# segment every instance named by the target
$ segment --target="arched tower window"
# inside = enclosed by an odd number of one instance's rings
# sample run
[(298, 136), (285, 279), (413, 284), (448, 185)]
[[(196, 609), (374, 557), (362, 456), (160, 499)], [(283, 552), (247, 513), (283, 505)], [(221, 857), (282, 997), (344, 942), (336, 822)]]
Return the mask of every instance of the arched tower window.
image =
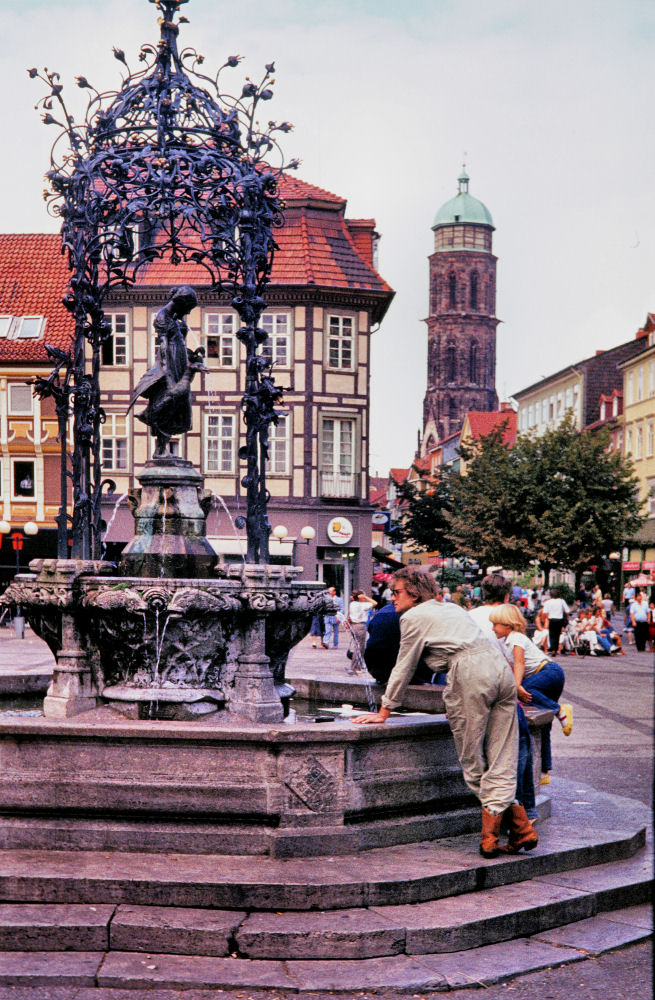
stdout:
[(456, 400), (452, 397), (449, 403), (449, 428), (452, 433), (454, 425), (458, 422), (458, 408)]
[(470, 345), (469, 354), (469, 379), (471, 383), (477, 384), (479, 381), (479, 351), (477, 342), (473, 341)]
[(431, 290), (432, 296), (431, 312), (434, 313), (438, 312), (439, 306), (439, 286), (438, 279), (436, 275), (434, 275), (432, 281), (432, 286)]
[(453, 310), (456, 306), (457, 279), (454, 272), (450, 272), (448, 279), (449, 303), (449, 307)]
[(456, 348), (454, 344), (450, 342), (446, 349), (446, 382), (452, 382), (456, 381), (457, 369)]
[(469, 282), (469, 302), (471, 310), (478, 310), (479, 306), (479, 280), (477, 270), (470, 273)]

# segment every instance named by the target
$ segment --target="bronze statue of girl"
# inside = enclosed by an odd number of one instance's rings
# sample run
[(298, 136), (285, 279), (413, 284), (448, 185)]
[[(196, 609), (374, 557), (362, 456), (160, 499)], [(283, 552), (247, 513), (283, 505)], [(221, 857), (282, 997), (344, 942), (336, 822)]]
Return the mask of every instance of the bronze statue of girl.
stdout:
[(156, 336), (156, 358), (154, 366), (147, 371), (136, 386), (128, 408), (128, 413), (141, 395), (148, 401), (146, 409), (136, 417), (149, 426), (156, 439), (154, 457), (168, 456), (170, 438), (191, 430), (192, 422), (191, 393), (190, 386), (196, 372), (205, 370), (203, 347), (190, 351), (185, 343), (188, 328), (185, 318), (198, 303), (196, 292), (189, 285), (171, 289), (169, 301), (157, 314), (154, 321)]

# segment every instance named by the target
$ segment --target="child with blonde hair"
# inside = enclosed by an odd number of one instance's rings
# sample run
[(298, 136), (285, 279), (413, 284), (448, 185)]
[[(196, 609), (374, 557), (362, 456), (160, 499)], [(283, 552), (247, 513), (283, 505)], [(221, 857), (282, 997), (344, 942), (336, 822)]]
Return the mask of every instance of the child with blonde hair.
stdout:
[[(519, 699), (522, 703), (531, 704), (552, 711), (560, 721), (564, 735), (570, 735), (572, 728), (572, 706), (568, 704), (559, 704), (559, 698), (563, 690), (565, 678), (562, 668), (543, 653), (526, 635), (526, 621), (517, 606), (506, 604), (491, 609), (489, 616), (495, 635), (500, 641), (503, 652), (513, 671)], [(550, 780), (549, 773), (552, 768), (552, 759), (550, 741), (550, 724), (544, 728), (542, 740), (541, 784), (548, 784)]]

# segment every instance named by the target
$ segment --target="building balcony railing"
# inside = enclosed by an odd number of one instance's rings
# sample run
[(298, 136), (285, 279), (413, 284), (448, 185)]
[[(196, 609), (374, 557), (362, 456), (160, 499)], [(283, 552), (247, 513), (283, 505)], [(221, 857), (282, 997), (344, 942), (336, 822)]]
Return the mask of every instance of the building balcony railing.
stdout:
[(356, 474), (345, 474), (330, 472), (319, 472), (319, 491), (321, 497), (344, 499), (349, 499), (358, 496), (359, 476)]

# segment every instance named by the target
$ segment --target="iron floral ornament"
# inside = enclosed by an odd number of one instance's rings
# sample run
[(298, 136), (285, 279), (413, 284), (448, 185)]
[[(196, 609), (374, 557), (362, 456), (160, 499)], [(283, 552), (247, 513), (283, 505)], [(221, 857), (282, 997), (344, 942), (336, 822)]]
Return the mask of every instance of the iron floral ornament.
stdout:
[[(102, 476), (100, 427), (105, 418), (100, 399), (99, 379), (103, 346), (112, 334), (103, 311), (104, 298), (113, 286), (133, 287), (148, 264), (163, 258), (174, 264), (191, 261), (207, 270), (214, 288), (228, 293), (242, 323), (237, 335), (246, 347), (246, 387), (242, 405), (247, 439), (238, 456), (248, 466), (241, 482), (247, 493), (248, 562), (267, 561), (269, 533), (265, 471), (270, 423), (276, 423), (281, 394), (259, 349), (268, 335), (259, 325), (276, 245), (273, 232), (284, 223), (277, 185), (283, 170), (298, 167), (298, 160), (285, 164), (278, 138), (292, 128), (288, 122), (259, 124), (260, 108), (273, 97), (274, 63), (269, 63), (259, 84), (247, 78), (238, 98), (222, 92), (222, 73), (239, 65), (240, 56), (230, 56), (213, 78), (202, 71), (204, 58), (190, 47), (178, 52), (179, 25), (187, 21), (178, 11), (187, 0), (150, 0), (161, 11), (159, 43), (143, 45), (139, 53), (140, 69), (132, 71), (122, 50), (113, 50), (125, 73), (118, 91), (99, 92), (85, 76), (77, 76), (77, 85), (90, 95), (82, 121), (75, 121), (63, 100), (59, 73), (32, 69), (27, 72), (47, 84), (48, 94), (38, 103), (44, 123), (61, 129), (52, 149), (46, 197), (50, 213), (61, 220), (63, 251), (67, 253), (71, 275), (64, 303), (74, 318), (75, 328), (69, 355), (47, 348), (55, 367), (49, 378), (36, 380), (35, 392), (55, 399), (60, 419), (62, 462), (62, 494), (58, 522), (58, 555), (68, 556), (68, 529), (72, 520), (72, 557), (81, 559), (100, 557)], [(69, 450), (64, 426), (73, 413), (73, 446)], [(67, 514), (66, 495), (69, 478), (73, 488), (73, 517)]]

